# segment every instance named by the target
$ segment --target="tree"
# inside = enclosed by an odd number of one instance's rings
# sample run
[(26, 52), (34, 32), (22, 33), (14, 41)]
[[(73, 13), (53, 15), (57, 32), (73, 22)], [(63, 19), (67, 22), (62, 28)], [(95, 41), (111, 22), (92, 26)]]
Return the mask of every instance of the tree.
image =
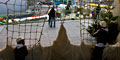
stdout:
[(71, 6), (71, 2), (70, 0), (66, 7), (65, 14), (67, 15), (71, 13), (70, 4)]

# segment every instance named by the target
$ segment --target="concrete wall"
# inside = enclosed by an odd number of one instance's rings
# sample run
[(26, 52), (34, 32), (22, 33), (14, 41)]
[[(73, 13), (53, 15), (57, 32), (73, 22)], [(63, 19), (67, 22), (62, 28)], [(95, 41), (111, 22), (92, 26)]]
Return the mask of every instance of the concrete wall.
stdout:
[(114, 7), (115, 7), (113, 11), (113, 15), (116, 16), (120, 16), (120, 0), (114, 0)]
[[(120, 0), (114, 0), (114, 6), (115, 8), (113, 10), (113, 16), (120, 16), (120, 4)], [(120, 17), (118, 19), (118, 27), (119, 33), (120, 31)], [(117, 41), (120, 41), (120, 33), (119, 34), (117, 38)]]

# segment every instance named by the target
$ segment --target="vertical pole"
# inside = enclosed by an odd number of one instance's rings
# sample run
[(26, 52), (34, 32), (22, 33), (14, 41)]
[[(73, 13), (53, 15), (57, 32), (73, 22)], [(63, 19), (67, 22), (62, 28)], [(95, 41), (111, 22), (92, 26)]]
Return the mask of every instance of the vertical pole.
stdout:
[(9, 11), (7, 2), (9, 1), (6, 2), (7, 12), (6, 22), (7, 26), (6, 28), (7, 32), (7, 46), (5, 47), (8, 47), (8, 21)]
[(6, 28), (7, 30), (7, 47), (8, 45), (8, 15), (9, 11), (8, 13), (9, 10), (7, 8), (7, 16), (6, 20), (7, 24), (6, 22), (7, 26)]
[(27, 2), (27, 10), (29, 7), (29, 0), (25, 1)]
[[(81, 9), (80, 11), (80, 37), (81, 39), (79, 40), (82, 40), (82, 33), (81, 24), (82, 26), (81, 21)], [(81, 8), (81, 3), (80, 5), (81, 1), (82, 0), (78, 0), (80, 1), (79, 4), (80, 7), (78, 8)]]

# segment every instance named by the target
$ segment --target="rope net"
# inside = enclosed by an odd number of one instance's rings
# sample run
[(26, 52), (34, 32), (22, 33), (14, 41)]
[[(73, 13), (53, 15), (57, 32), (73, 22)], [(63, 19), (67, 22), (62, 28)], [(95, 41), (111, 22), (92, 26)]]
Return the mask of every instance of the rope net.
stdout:
[[(61, 36), (59, 39), (59, 36), (58, 38), (58, 41), (56, 40), (55, 46), (54, 44), (52, 47), (47, 47), (43, 49), (43, 46), (42, 48), (40, 43), (41, 39), (41, 38), (44, 33), (43, 33), (46, 20), (47, 22), (47, 17), (46, 15), (50, 8), (52, 8), (53, 5), (46, 5), (46, 2), (45, 4), (41, 3), (36, 0), (0, 0), (0, 9), (1, 7), (0, 12), (1, 10), (0, 14), (3, 19), (0, 21), (1, 23), (1, 25), (5, 25), (6, 27), (6, 33), (7, 31), (6, 35), (7, 41), (6, 45), (8, 46), (9, 45), (13, 47), (16, 47), (16, 39), (20, 37), (21, 38), (25, 39), (25, 44), (28, 48), (29, 50), (29, 54), (27, 58), (29, 60), (48, 60), (65, 59), (64, 55), (69, 55), (69, 51), (70, 52), (72, 52), (72, 54), (70, 54), (71, 58), (67, 58), (70, 60), (74, 60), (74, 55), (72, 55), (77, 53), (73, 52), (76, 50), (72, 49), (77, 47), (75, 45), (75, 47), (70, 44), (69, 41), (69, 40), (65, 34), (65, 38), (64, 36), (63, 38), (62, 35), (58, 35)], [(57, 16), (56, 19), (57, 21), (61, 21), (62, 24), (64, 24), (64, 21), (73, 20), (75, 20), (71, 17), (74, 15), (75, 17), (75, 14), (68, 16), (66, 15), (68, 15), (70, 10), (65, 12), (65, 10), (64, 8), (61, 12), (61, 17)], [(65, 47), (61, 48), (66, 50), (58, 52), (56, 51), (60, 49), (60, 48), (55, 48), (57, 47), (59, 43), (57, 45), (56, 43), (59, 42), (61, 42), (62, 46), (59, 47), (61, 47), (65, 44), (62, 43), (66, 42), (67, 45), (70, 50), (64, 54), (62, 55), (57, 56), (54, 58), (53, 56), (57, 55), (55, 54), (60, 54), (60, 52), (63, 53), (67, 50), (66, 49)], [(85, 25), (85, 20), (85, 18), (82, 19), (80, 18), (78, 19), (77, 20), (78, 24), (80, 23), (81, 25)], [(83, 32), (79, 33), (78, 41), (83, 40), (84, 36), (84, 32)], [(77, 32), (84, 31), (86, 28), (82, 26), (81, 28), (79, 25), (80, 30)], [(59, 40), (61, 38), (63, 39), (67, 38), (67, 41), (60, 41)], [(4, 58), (4, 53), (2, 54), (1, 52), (2, 58), (6, 60), (6, 58)], [(11, 57), (10, 57), (10, 60), (15, 60)], [(86, 20), (88, 23), (89, 21), (89, 19)], [(52, 45), (50, 40), (49, 43), (50, 44)], [(43, 18), (42, 18), (39, 16), (43, 16)], [(78, 60), (79, 58), (77, 57), (76, 59)], [(75, 11), (71, 11), (72, 13)], [(57, 6), (54, 7), (57, 8)], [(63, 28), (62, 26), (61, 30)], [(48, 36), (47, 36), (45, 37), (50, 37)], [(13, 49), (9, 50), (12, 51), (12, 50)], [(88, 58), (90, 58), (89, 55)], [(69, 1), (68, 3), (70, 3)], [(72, 9), (71, 7), (70, 9)], [(60, 32), (59, 34), (61, 34)], [(85, 36), (87, 36), (86, 34)], [(8, 48), (7, 46), (6, 48)], [(87, 50), (89, 50), (88, 48)], [(12, 54), (14, 53), (10, 53)], [(9, 55), (11, 56), (13, 55)], [(79, 4), (78, 5), (79, 7)], [(80, 13), (79, 14), (80, 16)], [(38, 53), (40, 54), (37, 54)], [(44, 56), (46, 57), (43, 57)]]
[[(52, 6), (53, 5), (44, 5), (48, 3), (43, 2), (45, 3), (43, 5), (43, 3), (39, 1), (39, 2), (36, 0), (1, 0), (0, 3), (0, 5), (1, 9), (3, 5), (3, 9), (0, 10), (4, 12), (0, 12), (2, 18), (1, 23), (1, 24), (5, 25), (3, 24), (7, 25), (7, 45), (8, 43), (8, 39), (10, 43), (11, 41), (12, 46), (15, 46), (16, 45), (15, 40), (16, 42), (16, 38), (20, 37), (25, 39), (27, 42), (29, 41), (29, 43), (26, 44), (30, 46), (32, 45), (30, 44), (36, 44), (36, 42), (38, 39), (39, 41), (42, 34), (43, 29), (45, 21), (48, 21), (46, 20), (47, 16), (44, 14), (48, 14), (47, 13)], [(78, 17), (78, 19), (71, 16), (75, 16), (77, 13), (73, 14), (70, 14), (70, 16), (67, 16), (69, 12), (68, 11), (68, 10), (63, 9), (61, 12), (61, 17), (58, 16), (56, 19), (57, 21), (61, 21), (63, 23), (65, 22), (63, 21), (76, 19), (78, 20), (79, 20), (80, 24), (80, 34), (81, 40), (85, 40), (86, 42), (89, 41), (90, 36), (87, 32), (86, 30), (88, 26), (92, 23), (94, 22), (92, 21), (91, 21), (90, 17), (86, 17), (80, 18), (82, 16)], [(69, 9), (75, 9), (71, 11), (71, 13), (78, 12), (82, 12), (81, 13), (78, 13), (79, 14), (77, 15), (82, 15), (81, 14), (83, 12), (85, 12), (85, 14), (87, 14), (91, 12), (90, 10), (86, 10), (89, 9), (88, 5), (86, 8), (87, 8), (88, 9), (79, 10), (78, 11), (76, 10), (80, 8), (74, 7)], [(81, 5), (77, 3), (77, 5), (81, 8), (85, 7), (85, 5)], [(44, 15), (45, 17), (41, 19), (41, 18), (39, 17)], [(61, 6), (55, 6), (56, 9), (60, 7)], [(79, 1), (84, 3), (86, 2), (84, 1)], [(43, 23), (44, 24), (39, 24), (39, 23)], [(71, 2), (67, 2), (68, 4)], [(64, 6), (63, 4), (62, 6)]]
[[(3, 19), (1, 20), (2, 24), (6, 24), (7, 26), (7, 45), (8, 43), (8, 39), (10, 43), (11, 42), (12, 45), (10, 46), (14, 46), (16, 45), (15, 43), (16, 39), (20, 37), (25, 39), (28, 42), (27, 45), (32, 46), (32, 44), (36, 44), (38, 40), (39, 41), (40, 41), (44, 25), (45, 20), (46, 20), (45, 18), (39, 19), (35, 17), (42, 14), (45, 14), (47, 12), (48, 8), (44, 8), (44, 10), (41, 9), (43, 9), (41, 5), (40, 7), (40, 3), (38, 6), (35, 6), (37, 1), (35, 0), (31, 1), (27, 0), (1, 0), (0, 3), (0, 7), (3, 9), (0, 9), (0, 11), (3, 11), (1, 12), (0, 13), (0, 14)], [(39, 23), (43, 23), (43, 24), (39, 24)], [(41, 13), (42, 12), (44, 13)]]
[[(0, 58), (4, 59), (5, 60), (14, 60), (14, 56), (13, 51), (16, 46), (16, 39), (20, 37), (21, 38), (25, 39), (25, 44), (27, 47), (29, 51), (29, 53), (27, 57), (25, 58), (28, 60), (90, 60), (92, 50), (90, 45), (89, 47), (89, 44), (93, 44), (95, 40), (94, 39), (87, 31), (88, 26), (89, 26), (94, 23), (94, 19), (92, 19), (91, 13), (92, 11), (90, 6), (87, 6), (91, 3), (85, 4), (87, 0), (76, 0), (76, 6), (71, 6), (68, 4), (73, 4), (75, 3), (67, 2), (63, 2), (61, 3), (66, 3), (66, 5), (56, 6), (55, 3), (51, 3), (51, 5), (48, 3), (37, 0), (0, 0), (0, 24), (1, 26), (5, 26), (6, 28), (5, 32), (7, 32), (5, 37), (6, 37), (7, 42), (6, 43), (7, 48), (0, 53)], [(42, 37), (44, 34), (46, 31), (48, 34), (47, 30), (53, 30), (51, 29), (44, 29), (47, 21), (48, 21), (48, 13), (49, 9), (53, 7), (53, 4), (57, 11), (56, 13), (60, 12), (61, 14), (60, 16), (56, 14), (57, 15), (56, 20), (58, 22), (61, 24), (59, 32), (59, 34), (57, 30), (58, 35), (55, 41), (53, 42), (51, 42), (49, 38), (47, 39), (50, 41), (47, 43), (53, 46), (42, 47), (41, 45), (41, 41)], [(72, 45), (70, 40), (67, 38), (71, 38), (68, 36), (66, 31), (70, 32), (68, 31), (71, 29), (72, 31), (72, 29), (71, 25), (67, 25), (67, 21), (68, 23), (70, 20), (70, 24), (79, 24), (73, 27), (77, 27), (76, 29), (80, 30), (78, 31), (77, 30), (74, 32), (77, 32), (76, 34), (72, 33), (71, 34), (75, 35), (74, 38), (75, 39), (80, 42), (76, 42), (73, 44), (79, 44), (77, 45)], [(115, 60), (119, 57), (119, 53), (117, 56), (109, 58), (109, 55), (112, 53), (108, 53), (108, 55), (104, 54), (105, 57), (102, 59), (104, 59), (108, 58), (112, 60), (113, 58), (117, 58)], [(66, 27), (71, 27), (69, 30), (65, 29), (64, 25), (68, 26)], [(106, 50), (109, 50), (111, 47), (107, 49), (106, 48), (105, 53), (109, 51)], [(116, 51), (119, 52), (118, 50), (110, 50), (110, 52)], [(48, 35), (47, 35), (43, 37), (49, 37)], [(76, 35), (80, 36), (76, 38)], [(57, 8), (61, 8), (62, 9), (57, 9)], [(67, 11), (67, 7), (69, 7), (68, 9)], [(51, 32), (55, 33), (52, 31), (51, 31)], [(56, 36), (55, 34), (54, 38)], [(92, 1), (95, 2), (97, 1)], [(5, 57), (7, 56), (8, 58)], [(73, 0), (72, 2), (74, 2)], [(73, 23), (74, 22), (76, 23)], [(43, 32), (44, 30), (44, 33)], [(11, 54), (8, 54), (9, 53)], [(9, 55), (6, 55), (7, 54)]]

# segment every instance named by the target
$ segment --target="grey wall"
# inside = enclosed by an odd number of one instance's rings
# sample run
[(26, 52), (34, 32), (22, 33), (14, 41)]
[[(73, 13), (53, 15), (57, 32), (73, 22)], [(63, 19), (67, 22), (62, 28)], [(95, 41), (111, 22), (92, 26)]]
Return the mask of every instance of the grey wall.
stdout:
[[(25, 11), (27, 6), (27, 5), (26, 1), (22, 0), (8, 0), (10, 1), (6, 0), (0, 0), (0, 15), (3, 14), (7, 13), (7, 11), (10, 13), (13, 13), (14, 11), (18, 12), (19, 11)], [(7, 1), (8, 1), (8, 5), (3, 4)], [(15, 4), (15, 6), (13, 5), (10, 4)], [(25, 6), (20, 6), (20, 5), (24, 5)], [(7, 10), (7, 7), (8, 7), (9, 10)]]

